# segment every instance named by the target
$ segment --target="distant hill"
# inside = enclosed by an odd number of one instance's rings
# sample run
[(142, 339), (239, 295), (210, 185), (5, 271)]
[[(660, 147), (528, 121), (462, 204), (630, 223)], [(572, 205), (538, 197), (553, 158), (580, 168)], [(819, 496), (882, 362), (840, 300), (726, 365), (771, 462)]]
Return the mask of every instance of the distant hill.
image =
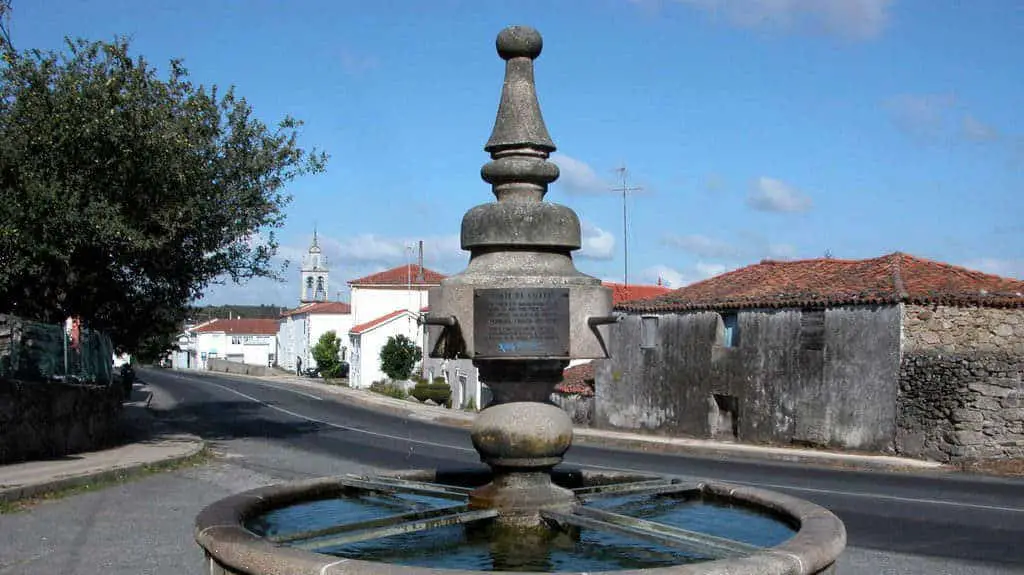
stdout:
[(204, 322), (214, 319), (241, 318), (278, 318), (282, 312), (289, 308), (273, 305), (209, 305), (205, 306), (193, 307), (189, 318), (196, 323)]

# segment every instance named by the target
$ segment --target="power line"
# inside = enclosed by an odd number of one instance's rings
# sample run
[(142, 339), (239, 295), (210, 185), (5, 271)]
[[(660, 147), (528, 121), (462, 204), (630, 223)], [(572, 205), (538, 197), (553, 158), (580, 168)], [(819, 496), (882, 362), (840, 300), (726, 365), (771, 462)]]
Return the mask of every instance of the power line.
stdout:
[(627, 194), (634, 192), (642, 191), (642, 187), (632, 187), (628, 186), (627, 169), (624, 164), (615, 170), (621, 178), (622, 183), (620, 187), (614, 188), (611, 191), (621, 192), (622, 196), (623, 229), (624, 269), (624, 286), (628, 287), (629, 283), (628, 268), (628, 226), (627, 203)]

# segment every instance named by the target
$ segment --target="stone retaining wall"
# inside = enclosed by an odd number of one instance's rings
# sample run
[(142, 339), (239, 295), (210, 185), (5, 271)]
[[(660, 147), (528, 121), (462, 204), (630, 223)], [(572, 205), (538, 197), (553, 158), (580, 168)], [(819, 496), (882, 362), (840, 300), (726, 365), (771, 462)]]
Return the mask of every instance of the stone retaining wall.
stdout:
[(1024, 308), (994, 308), (906, 305), (903, 309), (903, 352), (912, 352), (932, 350), (948, 353), (966, 354), (970, 352), (1015, 354), (1019, 356), (1024, 355)]
[(1024, 458), (1024, 356), (1012, 353), (968, 354), (951, 355), (934, 352), (904, 353), (900, 374), (900, 386), (898, 398), (896, 448), (899, 453), (913, 457), (923, 457), (944, 462), (983, 459)]
[(257, 376), (265, 376), (270, 374), (271, 368), (260, 365), (250, 365), (222, 359), (208, 359), (206, 368), (210, 371), (235, 374)]
[(60, 457), (74, 453), (99, 449), (109, 446), (119, 438), (119, 420), (122, 407), (122, 390), (117, 386), (80, 385), (55, 382), (28, 382), (0, 378), (0, 465), (20, 461)]

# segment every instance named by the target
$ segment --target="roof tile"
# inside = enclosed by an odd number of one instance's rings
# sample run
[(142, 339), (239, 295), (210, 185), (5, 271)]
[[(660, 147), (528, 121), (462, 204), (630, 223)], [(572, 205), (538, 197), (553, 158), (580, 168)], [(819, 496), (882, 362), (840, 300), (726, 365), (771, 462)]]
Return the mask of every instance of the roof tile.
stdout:
[(413, 264), (399, 266), (347, 282), (351, 286), (388, 285), (436, 285), (447, 276), (424, 267), (422, 280), (418, 279), (420, 266)]
[(563, 370), (562, 381), (556, 385), (555, 392), (566, 394), (576, 394), (586, 396), (594, 396), (594, 391), (593, 387), (595, 377), (592, 362), (590, 362), (574, 366)]
[(197, 333), (221, 333), (247, 335), (276, 335), (278, 332), (278, 319), (248, 318), (250, 319), (217, 319), (196, 327), (193, 331)]
[(879, 258), (860, 260), (843, 260), (828, 258), (793, 261), (765, 261), (707, 279), (654, 298), (624, 303), (615, 307), (623, 311), (661, 312), (703, 309), (734, 309), (764, 307), (818, 307), (859, 304), (906, 303), (985, 306), (990, 307), (1024, 307), (1024, 281), (1006, 278), (896, 252)]
[(285, 317), (303, 314), (347, 314), (351, 313), (351, 307), (349, 303), (343, 302), (315, 302), (306, 304), (294, 309), (283, 312), (280, 317)]
[(399, 309), (369, 321), (354, 326), (349, 332), (353, 334), (361, 334), (398, 316), (404, 314), (412, 314), (410, 310)]

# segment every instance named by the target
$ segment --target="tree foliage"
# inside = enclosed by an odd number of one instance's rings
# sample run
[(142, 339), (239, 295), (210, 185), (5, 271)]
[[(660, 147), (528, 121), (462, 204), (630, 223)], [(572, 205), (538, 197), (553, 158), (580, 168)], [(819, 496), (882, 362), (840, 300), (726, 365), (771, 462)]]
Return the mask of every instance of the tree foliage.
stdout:
[(6, 32), (0, 40), (4, 56), (0, 69), (0, 301), (5, 312), (52, 323), (74, 314), (92, 327), (109, 332), (118, 346), (133, 351), (165, 345), (187, 313), (188, 305), (213, 283), (279, 276), (282, 267), (273, 260), (277, 246), (274, 230), (283, 224), (287, 184), (298, 177), (323, 170), (327, 156), (297, 146), (298, 121), (287, 117), (272, 129), (256, 118), (250, 105), (233, 90), (192, 84), (181, 61), (171, 61), (164, 79), (143, 57), (131, 56), (127, 39), (103, 42), (67, 40), (64, 51), (15, 50)]
[(400, 334), (395, 336), (391, 336), (381, 350), (379, 357), (382, 372), (392, 380), (405, 380), (409, 379), (422, 353), (421, 348), (406, 336)]
[(342, 363), (340, 359), (340, 355), (341, 341), (334, 330), (330, 330), (322, 335), (312, 349), (312, 354), (321, 375), (325, 378), (335, 378), (340, 376), (342, 371)]

